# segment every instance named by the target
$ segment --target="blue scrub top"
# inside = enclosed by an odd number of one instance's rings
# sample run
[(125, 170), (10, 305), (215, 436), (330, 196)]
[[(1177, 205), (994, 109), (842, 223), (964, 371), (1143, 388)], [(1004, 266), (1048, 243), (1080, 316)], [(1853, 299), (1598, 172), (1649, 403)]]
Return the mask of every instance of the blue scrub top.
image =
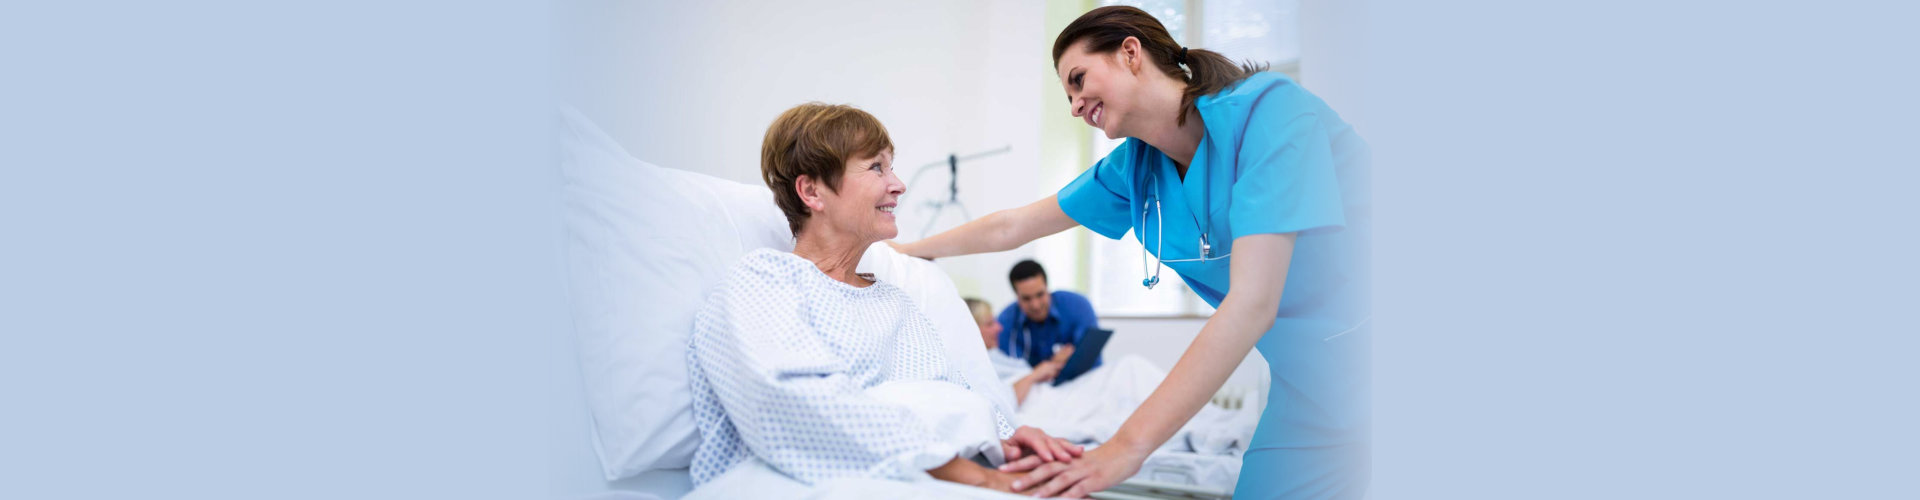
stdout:
[[(999, 350), (1010, 356), (1023, 357), (1029, 366), (1035, 366), (1053, 356), (1055, 344), (1079, 344), (1088, 328), (1097, 327), (1097, 317), (1090, 301), (1080, 294), (1064, 290), (1057, 290), (1050, 293), (1050, 306), (1047, 321), (1033, 322), (1018, 306), (1017, 302), (1006, 307), (997, 317), (1002, 327), (998, 340)], [(1099, 367), (1103, 359), (1097, 357), (1093, 367)]]
[[(1266, 233), (1298, 233), (1275, 324), (1255, 346), (1269, 363), (1274, 377), (1267, 408), (1251, 448), (1320, 446), (1364, 442), (1367, 434), (1370, 343), (1369, 257), (1371, 227), (1368, 148), (1363, 140), (1326, 103), (1283, 75), (1262, 72), (1249, 77), (1220, 92), (1195, 100), (1206, 130), (1184, 180), (1171, 160), (1144, 141), (1129, 139), (1057, 193), (1061, 209), (1075, 221), (1108, 238), (1118, 239), (1131, 229), (1149, 252), (1161, 251), (1164, 260), (1197, 259), (1204, 222), (1211, 222), (1210, 242), (1214, 257), (1230, 254), (1236, 237)], [(1194, 291), (1216, 309), (1229, 291), (1231, 256), (1217, 261), (1165, 263)], [(1143, 212), (1156, 199), (1163, 213)]]

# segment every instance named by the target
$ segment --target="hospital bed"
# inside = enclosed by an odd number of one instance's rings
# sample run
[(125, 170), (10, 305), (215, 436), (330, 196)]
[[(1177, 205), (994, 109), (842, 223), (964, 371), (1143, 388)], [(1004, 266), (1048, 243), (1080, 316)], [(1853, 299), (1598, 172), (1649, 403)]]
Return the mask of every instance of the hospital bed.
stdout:
[[(574, 330), (554, 337), (553, 350), (550, 497), (570, 499), (673, 499), (701, 495), (693, 490), (687, 465), (694, 443), (690, 410), (674, 403), (686, 399), (684, 337), (700, 298), (737, 257), (754, 248), (769, 247), (791, 251), (792, 241), (784, 220), (765, 188), (647, 164), (634, 158), (575, 110), (565, 109), (559, 114), (560, 148), (567, 229), (565, 250)], [(1110, 499), (1229, 499), (1240, 464), (1239, 457), (1162, 451), (1150, 458), (1134, 478), (1095, 497)], [(913, 496), (932, 498), (1002, 498), (987, 490), (943, 483), (912, 485)], [(1266, 394), (1263, 387), (1224, 392), (1214, 403), (1256, 411), (1263, 405), (1244, 399)], [(852, 496), (888, 496), (889, 481), (836, 485)], [(820, 491), (777, 491), (795, 484), (754, 491), (755, 496), (815, 495)], [(954, 305), (964, 311), (943, 272), (939, 274)]]

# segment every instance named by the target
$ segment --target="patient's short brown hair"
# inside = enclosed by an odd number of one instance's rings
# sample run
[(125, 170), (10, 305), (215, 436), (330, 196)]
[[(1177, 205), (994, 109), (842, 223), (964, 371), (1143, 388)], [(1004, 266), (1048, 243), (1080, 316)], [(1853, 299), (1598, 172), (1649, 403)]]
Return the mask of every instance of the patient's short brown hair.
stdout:
[(775, 119), (766, 132), (761, 154), (761, 173), (764, 181), (774, 193), (776, 202), (787, 218), (796, 238), (810, 213), (800, 198), (796, 186), (798, 177), (807, 176), (836, 192), (849, 160), (876, 155), (893, 147), (885, 127), (873, 116), (852, 106), (809, 102), (788, 110)]

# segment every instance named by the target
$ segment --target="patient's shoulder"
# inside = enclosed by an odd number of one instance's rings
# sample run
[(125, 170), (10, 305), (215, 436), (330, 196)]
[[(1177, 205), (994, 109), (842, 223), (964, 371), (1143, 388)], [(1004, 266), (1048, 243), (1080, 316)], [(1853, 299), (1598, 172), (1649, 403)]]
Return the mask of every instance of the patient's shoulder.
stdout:
[(742, 256), (732, 269), (732, 275), (764, 276), (771, 277), (790, 277), (802, 271), (813, 269), (813, 263), (793, 253), (767, 248), (760, 248), (748, 252)]
[(788, 252), (764, 248), (751, 251), (741, 257), (728, 271), (714, 291), (714, 299), (745, 294), (754, 295), (772, 292), (792, 292), (801, 287), (807, 271), (813, 270), (812, 264), (803, 258)]
[(695, 321), (695, 330), (704, 334), (724, 333), (733, 329), (730, 325), (739, 321), (751, 321), (784, 315), (777, 312), (792, 312), (798, 304), (804, 284), (800, 280), (798, 263), (807, 263), (804, 259), (790, 253), (767, 249), (759, 249), (748, 252), (735, 262), (707, 294)]

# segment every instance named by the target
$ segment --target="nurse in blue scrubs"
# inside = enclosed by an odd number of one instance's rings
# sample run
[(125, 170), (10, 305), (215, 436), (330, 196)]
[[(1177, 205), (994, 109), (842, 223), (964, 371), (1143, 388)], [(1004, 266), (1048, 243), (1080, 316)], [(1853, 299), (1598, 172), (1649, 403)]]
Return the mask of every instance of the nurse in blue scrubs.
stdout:
[(1008, 471), (1030, 471), (1014, 488), (1047, 496), (1080, 496), (1112, 486), (1137, 473), (1143, 461), (1203, 407), (1252, 348), (1269, 362), (1272, 378), (1264, 412), (1243, 461), (1235, 498), (1361, 498), (1370, 478), (1370, 319), (1368, 258), (1370, 254), (1369, 163), (1366, 143), (1324, 102), (1289, 79), (1252, 65), (1238, 66), (1218, 53), (1178, 46), (1159, 22), (1136, 8), (1119, 6), (1094, 9), (1067, 26), (1053, 47), (1056, 70), (1075, 116), (1124, 143), (1055, 195), (1027, 206), (998, 212), (939, 235), (898, 247), (905, 253), (928, 258), (1010, 250), (1035, 239), (1079, 225), (1116, 240), (1131, 231), (1147, 253), (1141, 286), (1159, 285), (1162, 268), (1170, 268), (1216, 310), (1161, 385), (1107, 442), (1074, 461), (1041, 463), (1037, 457), (1009, 464)]

